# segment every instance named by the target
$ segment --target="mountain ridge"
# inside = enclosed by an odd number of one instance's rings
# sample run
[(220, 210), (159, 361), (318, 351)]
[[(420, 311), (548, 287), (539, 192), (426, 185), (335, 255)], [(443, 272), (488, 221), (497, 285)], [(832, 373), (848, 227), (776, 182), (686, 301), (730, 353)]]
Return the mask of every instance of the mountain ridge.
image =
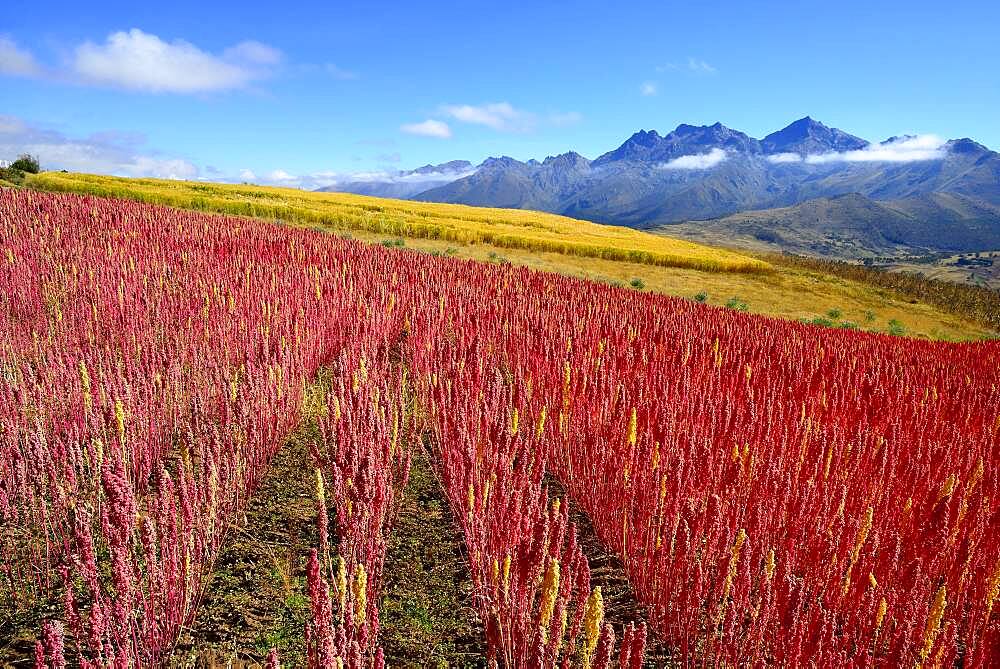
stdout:
[[(719, 221), (742, 213), (781, 209), (774, 219), (788, 225), (793, 218), (803, 234), (791, 237), (814, 240), (806, 248), (826, 248), (839, 257), (861, 257), (883, 254), (893, 245), (883, 242), (878, 231), (908, 226), (925, 232), (904, 235), (905, 242), (894, 247), (899, 254), (925, 249), (926, 241), (955, 231), (947, 242), (940, 240), (930, 249), (964, 250), (1000, 249), (1000, 155), (968, 137), (946, 141), (929, 136), (895, 136), (876, 144), (806, 116), (760, 139), (718, 123), (698, 126), (683, 123), (664, 135), (654, 129), (637, 131), (617, 147), (591, 160), (574, 151), (525, 162), (508, 156), (490, 157), (477, 166), (458, 160), (403, 173), (390, 185), (348, 184), (327, 189), (387, 196), (385, 191), (405, 191), (408, 199), (486, 206), (534, 209), (608, 223), (696, 236), (697, 221), (714, 221), (702, 226), (722, 235)], [(818, 206), (817, 202), (854, 194), (878, 206)], [(860, 234), (843, 217), (860, 216), (875, 228), (872, 236)], [(844, 235), (837, 243), (819, 244), (816, 235), (825, 226)], [(940, 205), (948, 196), (963, 204), (954, 207)], [(831, 219), (815, 220), (814, 213), (821, 208)], [(966, 244), (959, 249), (947, 246), (957, 239)], [(782, 250), (802, 249), (803, 244), (792, 243)]]

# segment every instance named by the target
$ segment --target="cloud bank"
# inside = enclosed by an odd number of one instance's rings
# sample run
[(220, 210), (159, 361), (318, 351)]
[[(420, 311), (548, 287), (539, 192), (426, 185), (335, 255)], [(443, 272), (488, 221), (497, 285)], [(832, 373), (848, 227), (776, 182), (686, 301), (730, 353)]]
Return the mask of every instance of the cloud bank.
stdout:
[(820, 164), (832, 162), (911, 162), (944, 159), (946, 141), (935, 135), (919, 135), (891, 139), (876, 145), (871, 145), (863, 149), (844, 152), (811, 155), (806, 157), (806, 162), (810, 164)]
[(139, 134), (110, 132), (97, 133), (84, 138), (71, 138), (58, 131), (35, 127), (14, 116), (0, 116), (0, 156), (11, 158), (22, 153), (28, 153), (39, 156), (44, 170), (59, 169), (134, 177), (149, 177), (175, 179), (196, 179), (200, 173), (198, 167), (189, 161), (175, 157), (163, 156), (155, 152), (142, 149), (146, 139)]
[[(313, 190), (320, 188), (349, 187), (354, 184), (364, 183), (395, 184), (403, 186), (440, 183), (457, 180), (475, 173), (476, 167), (461, 170), (411, 171), (375, 170), (371, 171), (349, 172), (321, 171), (296, 175), (280, 169), (259, 175), (248, 169), (241, 170), (239, 180), (262, 185), (272, 185)], [(425, 188), (415, 187), (412, 192), (419, 192)]]
[(681, 156), (660, 165), (660, 169), (689, 170), (700, 170), (709, 169), (718, 165), (728, 158), (728, 154), (723, 149), (717, 148), (713, 148), (707, 153)]
[(775, 164), (797, 163), (814, 164), (873, 162), (903, 163), (944, 159), (947, 152), (945, 140), (935, 135), (920, 135), (895, 137), (878, 144), (872, 144), (862, 149), (840, 152), (802, 155), (795, 153), (783, 153), (766, 156), (768, 161)]
[[(318, 171), (298, 174), (282, 169), (259, 171), (247, 168), (227, 173), (213, 167), (201, 168), (189, 160), (175, 156), (165, 155), (146, 146), (146, 137), (140, 133), (110, 131), (95, 133), (85, 137), (73, 137), (57, 130), (35, 126), (16, 116), (0, 115), (0, 159), (11, 160), (23, 153), (37, 154), (44, 170), (65, 170), (118, 176), (192, 180), (234, 183), (244, 182), (307, 189), (367, 182), (420, 185), (424, 183), (443, 182), (460, 179), (475, 172), (475, 168), (412, 171), (384, 170), (356, 172)], [(398, 156), (392, 155), (384, 158), (395, 161)]]

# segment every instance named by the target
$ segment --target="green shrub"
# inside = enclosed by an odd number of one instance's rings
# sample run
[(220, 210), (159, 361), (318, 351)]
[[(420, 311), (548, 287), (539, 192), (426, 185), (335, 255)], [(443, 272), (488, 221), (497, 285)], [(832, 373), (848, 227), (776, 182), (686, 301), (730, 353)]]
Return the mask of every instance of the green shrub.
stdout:
[(510, 261), (504, 256), (497, 253), (491, 250), (487, 255), (488, 259), (493, 262), (503, 265), (510, 264)]
[(704, 291), (701, 291), (694, 296), (694, 300), (700, 303), (706, 302), (708, 298), (708, 293)]
[(748, 307), (747, 303), (734, 296), (727, 301), (725, 307), (732, 309), (739, 311), (748, 311)]
[(876, 315), (873, 311), (869, 310), (865, 310), (864, 315), (866, 322), (872, 322), (876, 319)]
[(637, 277), (630, 280), (629, 285), (638, 290), (642, 290), (645, 286), (644, 281), (640, 278)]
[(829, 318), (835, 320), (840, 318), (842, 314), (841, 310), (837, 308), (833, 308), (827, 311), (827, 315)]
[(38, 158), (29, 154), (25, 153), (19, 156), (10, 166), (10, 169), (18, 170), (25, 173), (39, 174), (40, 170), (40, 166)]
[(895, 319), (891, 319), (888, 324), (888, 333), (895, 336), (902, 336), (906, 334), (906, 329), (904, 325), (899, 321)]

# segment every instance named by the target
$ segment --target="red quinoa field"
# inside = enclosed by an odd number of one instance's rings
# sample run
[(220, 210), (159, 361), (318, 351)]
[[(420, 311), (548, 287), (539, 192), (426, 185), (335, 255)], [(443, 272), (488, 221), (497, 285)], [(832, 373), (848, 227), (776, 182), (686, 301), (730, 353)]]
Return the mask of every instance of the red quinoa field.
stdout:
[[(474, 616), (481, 622), (483, 656), (471, 666), (633, 668), (647, 666), (990, 667), (1000, 662), (1000, 342), (943, 343), (805, 325), (524, 269), (386, 248), (257, 220), (195, 213), (121, 200), (0, 189), (0, 626), (0, 637), (22, 627), (28, 636), (20, 666), (169, 666), (206, 596), (214, 568), (279, 453), (308, 411), (316, 418), (307, 442), (313, 544), (307, 547), (305, 622), (298, 651), (308, 667), (370, 669), (390, 665), (383, 644), (387, 555), (415, 458), (426, 456), (461, 544)], [(618, 561), (639, 613), (626, 620), (607, 617), (586, 531)], [(275, 645), (262, 664), (289, 663)], [(318, 403), (306, 402), (318, 378), (325, 388)]]

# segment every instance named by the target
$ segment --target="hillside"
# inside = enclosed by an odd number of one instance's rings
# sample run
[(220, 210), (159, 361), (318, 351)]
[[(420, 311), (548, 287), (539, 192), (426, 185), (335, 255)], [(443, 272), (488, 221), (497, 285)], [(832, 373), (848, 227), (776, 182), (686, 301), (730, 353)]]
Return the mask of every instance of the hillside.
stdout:
[[(637, 286), (640, 290), (699, 299), (707, 303), (792, 320), (804, 320), (882, 332), (890, 331), (935, 339), (959, 340), (980, 338), (992, 332), (994, 320), (982, 319), (977, 325), (962, 311), (945, 308), (953, 299), (931, 303), (902, 291), (874, 284), (854, 276), (840, 277), (820, 268), (789, 265), (779, 257), (757, 258), (617, 227), (602, 226), (546, 214), (407, 202), (340, 194), (312, 193), (296, 190), (167, 181), (124, 179), (60, 173), (45, 173), (29, 180), (33, 188), (111, 195), (193, 209), (251, 215), (329, 230), (362, 240), (491, 263), (510, 263), (612, 284)], [(590, 254), (581, 239), (605, 245), (616, 244), (614, 253)], [(670, 257), (675, 264), (649, 261)], [(751, 271), (718, 271), (731, 268), (747, 268)]]
[(846, 259), (876, 256), (898, 256), (946, 251), (956, 253), (992, 249), (1000, 235), (1000, 207), (962, 195), (937, 193), (898, 200), (879, 201), (854, 193), (839, 196), (815, 198), (794, 206), (743, 212), (716, 219), (654, 226), (648, 230), (671, 236), (743, 249), (781, 251), (824, 257)]

